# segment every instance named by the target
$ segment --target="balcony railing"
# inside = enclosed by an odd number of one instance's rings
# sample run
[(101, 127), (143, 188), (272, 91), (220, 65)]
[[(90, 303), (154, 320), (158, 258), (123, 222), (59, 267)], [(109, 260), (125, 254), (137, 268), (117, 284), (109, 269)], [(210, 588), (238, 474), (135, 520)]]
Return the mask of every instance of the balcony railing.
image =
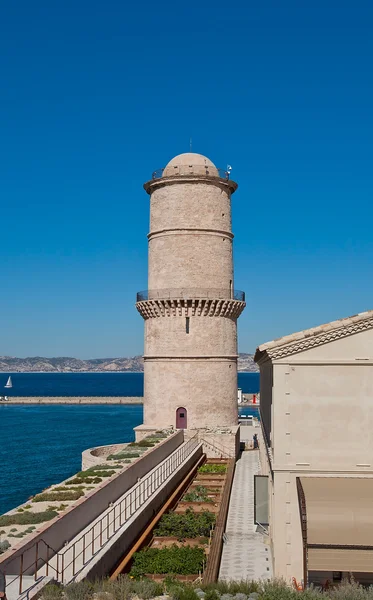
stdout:
[[(219, 168), (200, 165), (172, 165), (171, 167), (167, 167), (167, 175), (164, 177), (180, 176), (184, 176), (203, 175), (209, 177), (214, 177), (226, 180), (229, 180), (230, 176), (230, 171)], [(152, 175), (152, 179), (159, 179), (163, 177), (165, 168), (155, 170)]]
[(245, 301), (245, 292), (238, 290), (203, 288), (181, 288), (177, 289), (170, 289), (148, 290), (141, 291), (137, 293), (137, 302), (149, 300), (185, 299), (183, 300), (194, 299), (222, 299), (227, 300), (231, 299), (241, 301)]

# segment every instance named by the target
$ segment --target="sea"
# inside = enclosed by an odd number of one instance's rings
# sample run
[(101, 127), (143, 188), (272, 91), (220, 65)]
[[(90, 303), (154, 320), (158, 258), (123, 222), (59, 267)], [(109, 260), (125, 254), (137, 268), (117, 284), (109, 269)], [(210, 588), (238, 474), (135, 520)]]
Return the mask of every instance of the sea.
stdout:
[[(81, 454), (85, 449), (95, 446), (134, 441), (133, 427), (143, 422), (143, 405), (111, 405), (107, 404), (83, 405), (12, 405), (0, 404), (0, 463), (1, 467), (0, 488), (0, 515), (26, 501), (32, 495), (71, 476), (81, 469)], [(0, 391), (11, 374), (13, 387), (0, 392), (0, 394), (9, 396), (143, 396), (143, 373), (0, 373)], [(245, 393), (257, 393), (259, 389), (259, 375), (255, 373), (238, 373), (238, 385)], [(248, 414), (255, 414), (255, 409), (246, 408), (239, 411)]]

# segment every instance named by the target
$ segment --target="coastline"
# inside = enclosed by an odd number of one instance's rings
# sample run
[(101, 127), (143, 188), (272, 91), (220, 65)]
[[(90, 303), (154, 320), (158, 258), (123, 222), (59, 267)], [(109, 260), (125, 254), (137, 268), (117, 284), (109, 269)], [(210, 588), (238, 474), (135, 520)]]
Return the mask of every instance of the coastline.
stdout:
[(134, 404), (143, 404), (143, 397), (123, 396), (118, 397), (110, 396), (106, 397), (102, 396), (88, 396), (90, 397), (80, 396), (71, 397), (67, 396), (58, 396), (50, 397), (46, 396), (30, 397), (32, 396), (24, 397), (17, 397), (8, 397), (8, 401), (0, 401), (0, 405), (9, 405), (20, 404), (24, 405), (43, 404), (85, 404), (89, 405), (100, 404), (121, 404), (125, 405)]

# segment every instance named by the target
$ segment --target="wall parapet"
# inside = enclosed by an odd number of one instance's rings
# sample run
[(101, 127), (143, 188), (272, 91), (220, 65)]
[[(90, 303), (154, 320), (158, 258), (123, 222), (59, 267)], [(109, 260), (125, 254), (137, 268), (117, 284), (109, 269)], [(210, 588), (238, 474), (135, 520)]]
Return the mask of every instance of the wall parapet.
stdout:
[(200, 316), (238, 318), (247, 304), (243, 301), (228, 299), (219, 299), (201, 298), (187, 299), (180, 297), (169, 299), (155, 299), (137, 302), (136, 307), (138, 311), (144, 319), (163, 317), (178, 316), (184, 317), (193, 316)]

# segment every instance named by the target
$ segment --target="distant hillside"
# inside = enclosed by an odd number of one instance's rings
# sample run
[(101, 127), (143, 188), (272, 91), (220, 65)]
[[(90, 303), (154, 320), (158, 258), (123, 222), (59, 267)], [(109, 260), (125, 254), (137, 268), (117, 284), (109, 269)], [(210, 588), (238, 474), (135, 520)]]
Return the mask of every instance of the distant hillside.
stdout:
[[(0, 359), (0, 372), (139, 372), (143, 371), (143, 360), (141, 356), (125, 358), (79, 359), (68, 357), (58, 357), (54, 358), (36, 357), (18, 358), (14, 357), (2, 356)], [(253, 355), (240, 353), (238, 360), (238, 370), (246, 372), (256, 372), (259, 370), (253, 360)]]

